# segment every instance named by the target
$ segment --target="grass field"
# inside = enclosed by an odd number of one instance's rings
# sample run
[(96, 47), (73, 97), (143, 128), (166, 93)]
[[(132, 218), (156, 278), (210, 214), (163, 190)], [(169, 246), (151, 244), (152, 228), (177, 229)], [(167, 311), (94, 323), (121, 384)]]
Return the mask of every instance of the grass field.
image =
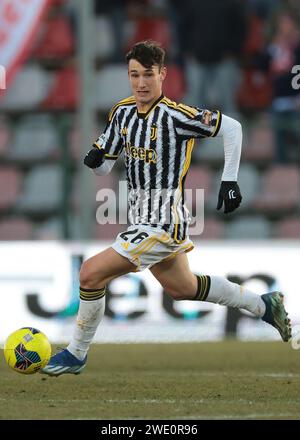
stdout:
[(115, 345), (93, 345), (90, 350), (88, 364), (83, 373), (77, 376), (69, 375), (53, 378), (39, 374), (27, 376), (16, 373), (9, 369), (2, 355), (0, 365), (1, 382), (0, 405), (0, 419), (98, 419), (252, 419), (300, 419), (300, 352), (292, 349), (291, 345), (278, 342), (264, 342), (258, 343), (227, 341), (214, 343)]

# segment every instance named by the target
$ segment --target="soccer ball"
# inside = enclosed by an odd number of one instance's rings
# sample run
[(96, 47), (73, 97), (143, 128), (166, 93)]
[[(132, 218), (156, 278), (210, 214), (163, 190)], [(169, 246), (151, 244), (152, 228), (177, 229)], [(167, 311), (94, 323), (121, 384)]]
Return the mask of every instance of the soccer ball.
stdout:
[(31, 374), (35, 373), (46, 366), (49, 361), (51, 354), (51, 346), (49, 341), (45, 334), (35, 328), (27, 327), (23, 327), (10, 334), (5, 343), (4, 348), (4, 356), (7, 363), (14, 371), (25, 374)]

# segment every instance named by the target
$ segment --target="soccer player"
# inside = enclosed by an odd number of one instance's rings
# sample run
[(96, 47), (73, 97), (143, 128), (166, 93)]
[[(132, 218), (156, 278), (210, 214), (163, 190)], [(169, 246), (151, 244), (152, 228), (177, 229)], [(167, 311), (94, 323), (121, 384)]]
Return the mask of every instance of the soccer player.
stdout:
[(220, 276), (192, 274), (186, 253), (192, 250), (194, 246), (188, 235), (189, 214), (184, 202), (184, 182), (190, 163), (195, 138), (222, 136), (224, 146), (224, 165), (217, 205), (218, 211), (224, 204), (224, 213), (230, 213), (239, 207), (242, 199), (237, 181), (242, 141), (242, 129), (239, 122), (217, 111), (211, 111), (173, 102), (162, 94), (162, 90), (167, 71), (164, 62), (165, 53), (158, 43), (145, 41), (134, 45), (127, 55), (128, 73), (133, 96), (118, 102), (110, 112), (106, 129), (86, 155), (83, 162), (98, 175), (108, 174), (124, 149), (129, 195), (129, 219), (131, 224), (126, 231), (119, 234), (112, 246), (85, 261), (80, 270), (80, 303), (76, 325), (71, 342), (65, 349), (51, 357), (50, 361), (42, 372), (54, 376), (69, 373), (78, 374), (85, 367), (89, 347), (104, 314), (106, 286), (113, 279), (128, 273), (149, 269), (169, 295), (176, 300), (206, 301), (246, 310), (275, 327), (285, 342), (291, 337), (291, 327), (283, 303), (283, 295), (279, 292), (272, 292), (259, 295)]

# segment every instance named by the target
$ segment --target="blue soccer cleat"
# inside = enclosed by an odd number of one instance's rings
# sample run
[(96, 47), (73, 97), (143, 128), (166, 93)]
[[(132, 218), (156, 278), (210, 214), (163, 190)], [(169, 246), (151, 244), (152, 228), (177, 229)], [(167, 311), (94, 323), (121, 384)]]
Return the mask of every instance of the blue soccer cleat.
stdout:
[(288, 320), (288, 315), (284, 307), (283, 301), (284, 297), (282, 293), (278, 292), (271, 292), (261, 296), (266, 306), (266, 310), (262, 320), (270, 324), (278, 330), (280, 334), (283, 341), (288, 342), (291, 337), (291, 323), (289, 319)]
[(62, 351), (52, 356), (51, 356), (50, 360), (46, 366), (40, 371), (42, 374), (46, 374), (50, 376), (58, 376), (64, 374), (80, 374), (84, 367), (86, 363), (87, 357), (82, 361), (77, 358), (66, 349), (63, 349)]

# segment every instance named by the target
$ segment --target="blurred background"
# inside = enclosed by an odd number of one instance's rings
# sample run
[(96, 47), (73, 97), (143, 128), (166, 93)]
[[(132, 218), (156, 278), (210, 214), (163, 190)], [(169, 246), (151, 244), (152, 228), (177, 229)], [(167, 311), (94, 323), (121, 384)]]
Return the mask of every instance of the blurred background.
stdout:
[[(244, 199), (241, 208), (229, 217), (220, 215), (215, 208), (223, 162), (222, 138), (199, 141), (194, 150), (192, 163), (186, 182), (186, 188), (205, 188), (205, 227), (201, 239), (270, 238), (300, 238), (300, 90), (292, 89), (292, 67), (300, 64), (300, 6), (297, 0), (184, 0), (99, 0), (80, 2), (69, 0), (49, 0), (45, 5), (25, 50), (22, 61), (7, 80), (7, 90), (1, 90), (0, 103), (0, 240), (103, 239), (112, 240), (125, 225), (98, 225), (95, 220), (97, 205), (95, 199), (96, 189), (111, 188), (118, 192), (118, 181), (125, 178), (122, 159), (118, 161), (110, 175), (95, 180), (83, 166), (84, 154), (106, 126), (107, 112), (119, 100), (130, 95), (124, 58), (131, 45), (137, 41), (151, 38), (160, 42), (167, 51), (168, 76), (164, 88), (165, 95), (174, 100), (210, 109), (218, 108), (224, 113), (236, 118), (242, 123), (244, 135), (239, 181)], [(13, 16), (13, 10), (4, 10), (4, 0), (2, 15)]]
[[(222, 138), (202, 140), (196, 143), (185, 187), (189, 189), (205, 188), (205, 221), (203, 234), (191, 237), (197, 248), (189, 257), (192, 271), (223, 275), (258, 292), (279, 288), (285, 291), (295, 323), (300, 322), (299, 305), (293, 288), (298, 282), (292, 263), (299, 259), (300, 215), (300, 94), (294, 66), (300, 66), (300, 6), (298, 0), (69, 0), (0, 0), (0, 65), (6, 70), (0, 69), (0, 183), (0, 250), (2, 258), (0, 269), (1, 294), (7, 292), (1, 314), (3, 330), (0, 337), (24, 323), (41, 327), (54, 340), (69, 339), (78, 305), (78, 273), (82, 260), (108, 246), (120, 231), (126, 229), (126, 224), (97, 224), (96, 214), (99, 203), (95, 196), (99, 189), (111, 188), (119, 195), (119, 180), (126, 180), (122, 156), (108, 176), (96, 177), (83, 164), (84, 155), (105, 128), (108, 112), (115, 103), (130, 95), (125, 55), (133, 43), (147, 39), (158, 40), (167, 51), (168, 76), (164, 84), (164, 94), (173, 100), (208, 109), (218, 109), (242, 122), (243, 146), (239, 178), (244, 203), (233, 215), (228, 216), (216, 211), (217, 197), (224, 162)], [(261, 321), (259, 325), (247, 314), (209, 304), (174, 303), (147, 272), (131, 276), (110, 283), (103, 334), (99, 340), (143, 340), (149, 330), (151, 340), (169, 340), (214, 339), (237, 334), (241, 337), (277, 337), (274, 330)], [(121, 188), (120, 198), (124, 203), (116, 206), (122, 216), (127, 200)], [(144, 319), (143, 332), (137, 331), (134, 323)], [(183, 318), (194, 327), (176, 325)], [(122, 322), (130, 319), (132, 325), (125, 328)], [(105, 321), (111, 326), (105, 333)], [(6, 312), (13, 307), (15, 314)], [(191, 209), (195, 208), (195, 197)]]

